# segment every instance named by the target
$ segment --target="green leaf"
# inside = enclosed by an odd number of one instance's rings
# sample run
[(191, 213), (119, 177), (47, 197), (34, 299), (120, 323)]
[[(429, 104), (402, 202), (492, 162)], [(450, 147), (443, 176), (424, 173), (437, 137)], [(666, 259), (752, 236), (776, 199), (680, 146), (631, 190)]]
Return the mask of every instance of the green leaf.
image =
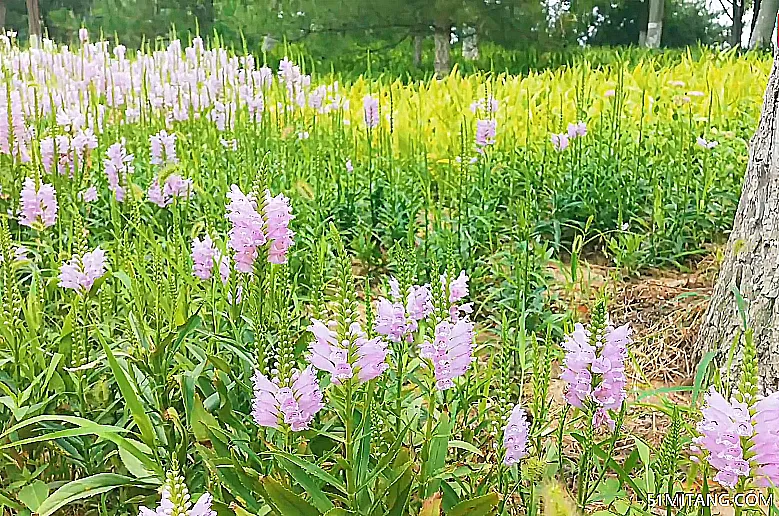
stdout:
[(206, 427), (219, 428), (219, 425), (215, 417), (205, 409), (202, 401), (199, 395), (195, 394), (194, 397), (194, 404), (190, 419), (190, 424), (192, 428), (192, 431), (198, 441), (202, 442), (210, 439), (210, 435)]
[(311, 496), (312, 502), (316, 508), (323, 512), (330, 511), (334, 506), (313, 479), (300, 467), (281, 457), (276, 458), (282, 466), (301, 486)]
[(742, 329), (746, 331), (748, 327), (747, 316), (747, 304), (742, 295), (740, 291), (736, 285), (731, 285), (731, 291), (734, 295), (736, 299), (737, 307), (740, 317), (742, 321)]
[(54, 514), (63, 507), (75, 501), (107, 492), (119, 487), (130, 485), (137, 485), (138, 480), (128, 477), (120, 475), (108, 473), (102, 473), (96, 475), (69, 482), (60, 488), (47, 498), (43, 502), (37, 509), (38, 516), (50, 516)]
[[(89, 420), (75, 416), (55, 415), (41, 415), (26, 420), (13, 426), (0, 435), (0, 440), (21, 429), (35, 424), (41, 422), (46, 422), (69, 423), (84, 428), (88, 428), (88, 433), (92, 433), (115, 444), (120, 448), (124, 448), (136, 457), (149, 470), (155, 472), (158, 478), (162, 476), (162, 471), (160, 466), (142, 452), (131, 442), (120, 435), (119, 432), (128, 432), (126, 429), (109, 425), (99, 425)], [(54, 432), (35, 438), (36, 442), (51, 439), (60, 432)], [(10, 443), (15, 446), (19, 441)]]
[(639, 486), (625, 471), (617, 462), (597, 445), (593, 445), (592, 449), (594, 454), (600, 459), (604, 461), (607, 466), (617, 475), (621, 482), (631, 487), (642, 501), (647, 500), (646, 491)]
[(710, 351), (703, 356), (697, 367), (693, 387), (691, 401), (691, 406), (695, 407), (697, 400), (702, 389), (705, 378), (708, 371), (709, 365), (716, 355), (716, 351)]
[(369, 514), (378, 516), (382, 501), (387, 500), (387, 504), (389, 505), (392, 497), (387, 494), (392, 493), (402, 482), (410, 485), (413, 472), (410, 471), (414, 463), (410, 461), (400, 467), (396, 467), (391, 470), (395, 475), (393, 479), (386, 484), (381, 492), (377, 492), (373, 494), (375, 499), (370, 511)]
[(634, 441), (636, 445), (640, 457), (642, 461), (645, 465), (648, 465), (652, 462), (650, 457), (651, 453), (648, 445), (641, 440), (637, 437), (634, 437)]
[(483, 456), (483, 452), (476, 447), (472, 444), (464, 441), (457, 440), (453, 440), (449, 442), (449, 448), (454, 448), (461, 449), (480, 456)]
[(431, 496), (423, 502), (421, 510), (418, 516), (441, 516), (442, 512), (441, 507), (442, 501), (441, 492), (436, 492)]
[(131, 383), (126, 373), (117, 360), (108, 344), (102, 336), (100, 332), (96, 332), (106, 355), (109, 365), (115, 377), (116, 381), (135, 422), (139, 429), (143, 442), (153, 448), (157, 440), (151, 420), (145, 411), (139, 397)]
[[(429, 449), (429, 453), (426, 461), (422, 468), (425, 473), (424, 478), (428, 479), (434, 476), (437, 471), (445, 466), (446, 459), (451, 428), (448, 414), (444, 411), (441, 415), (435, 431), (430, 443), (428, 443)], [(427, 484), (425, 494), (428, 498), (438, 491), (440, 484), (440, 480), (434, 479)]]
[(278, 451), (271, 451), (267, 453), (276, 457), (284, 459), (301, 468), (311, 475), (337, 489), (346, 495), (347, 489), (343, 482), (331, 474), (325, 471), (318, 466), (298, 456), (284, 452)]
[(11, 509), (20, 510), (24, 507), (0, 492), (0, 508), (7, 507)]
[(49, 491), (47, 484), (37, 479), (20, 490), (17, 496), (20, 501), (33, 512), (36, 512), (46, 498), (48, 497)]
[(608, 506), (618, 498), (624, 498), (626, 495), (625, 491), (622, 489), (619, 480), (615, 478), (608, 478), (600, 485), (596, 491), (595, 496), (590, 500), (595, 501), (600, 501)]
[(486, 516), (494, 513), (499, 503), (499, 497), (497, 493), (489, 493), (489, 494), (462, 501), (456, 505), (449, 511), (447, 512), (447, 516)]
[(270, 477), (264, 477), (261, 481), (265, 491), (262, 496), (267, 496), (266, 501), (275, 508), (280, 515), (313, 516), (321, 516), (320, 512), (299, 495), (292, 492)]
[[(123, 447), (119, 447), (119, 454), (122, 462), (130, 474), (137, 478), (146, 478), (153, 477), (156, 475), (151, 471), (150, 471), (143, 465), (142, 461), (127, 449)], [(151, 457), (152, 453), (150, 448), (141, 442), (130, 439), (128, 439), (139, 451)]]

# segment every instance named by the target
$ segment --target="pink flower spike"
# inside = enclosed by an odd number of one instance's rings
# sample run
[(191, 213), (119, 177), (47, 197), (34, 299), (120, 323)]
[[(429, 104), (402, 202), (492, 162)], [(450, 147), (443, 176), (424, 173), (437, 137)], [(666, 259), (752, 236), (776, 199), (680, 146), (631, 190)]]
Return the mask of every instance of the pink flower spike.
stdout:
[(456, 279), (452, 280), (449, 286), (449, 302), (454, 303), (466, 297), (469, 293), (468, 283), (469, 279), (464, 270), (462, 270)]
[(512, 466), (528, 455), (527, 449), (528, 437), (530, 426), (526, 413), (519, 403), (513, 408), (503, 432), (504, 464), (508, 466)]
[(497, 121), (493, 119), (482, 119), (477, 121), (476, 125), (475, 144), (478, 150), (483, 149), (483, 148), (494, 144), (497, 131)]
[(288, 251), (294, 243), (294, 232), (289, 229), (289, 223), (293, 219), (292, 210), (289, 199), (282, 194), (273, 197), (267, 189), (265, 195), (265, 222), (267, 230), (267, 238), (271, 243), (268, 255), (268, 260), (270, 263), (281, 264), (287, 263), (287, 257)]
[(568, 148), (569, 144), (569, 135), (565, 133), (551, 135), (550, 140), (553, 146), (556, 151), (561, 152)]
[(748, 477), (751, 471), (749, 462), (744, 458), (744, 452), (741, 443), (743, 437), (752, 437), (753, 429), (748, 406), (744, 403), (740, 403), (734, 400), (729, 402), (712, 386), (710, 390), (704, 397), (706, 403), (702, 411), (703, 419), (696, 427), (701, 436), (692, 439), (696, 451), (707, 452), (705, 459), (717, 472), (714, 479), (723, 486), (734, 488), (741, 477)]
[(20, 196), (20, 214), (19, 223), (23, 226), (48, 228), (52, 226), (56, 223), (58, 207), (55, 190), (53, 186), (45, 183), (41, 183), (37, 190), (35, 182), (32, 178), (26, 178), (23, 184)]
[(60, 281), (59, 286), (64, 288), (76, 290), (79, 294), (85, 294), (91, 289), (96, 280), (103, 276), (106, 271), (106, 261), (105, 251), (98, 247), (93, 251), (85, 253), (83, 256), (74, 255), (68, 262), (62, 264), (59, 277)]
[(98, 198), (98, 194), (96, 186), (92, 186), (79, 193), (79, 197), (83, 202), (88, 203), (94, 202)]
[(453, 323), (448, 320), (443, 320), (435, 328), (435, 338), (432, 343), (426, 340), (420, 347), (420, 356), (432, 361), (436, 382), (436, 387), (440, 390), (445, 390), (454, 387), (453, 379), (463, 375), (467, 370), (473, 360), (473, 352), (474, 324), (466, 319), (461, 319)]
[(251, 195), (245, 195), (237, 185), (231, 185), (231, 191), (226, 195), (230, 201), (227, 207), (227, 218), (233, 224), (229, 234), (229, 246), (234, 252), (235, 267), (239, 272), (248, 273), (252, 271), (254, 262), (258, 255), (258, 247), (264, 245), (267, 240), (264, 232), (265, 228), (265, 222), (262, 216), (256, 210), (256, 202)]
[(363, 99), (364, 120), (367, 128), (370, 129), (375, 129), (379, 124), (379, 100), (370, 95), (366, 95)]
[(254, 396), (252, 412), (252, 417), (259, 426), (280, 428), (283, 423), (293, 432), (307, 430), (316, 413), (324, 407), (322, 394), (313, 370), (310, 366), (301, 372), (295, 370), (290, 380), (291, 385), (284, 387), (280, 387), (277, 382), (272, 381), (260, 372), (256, 371), (253, 379), (254, 387)]

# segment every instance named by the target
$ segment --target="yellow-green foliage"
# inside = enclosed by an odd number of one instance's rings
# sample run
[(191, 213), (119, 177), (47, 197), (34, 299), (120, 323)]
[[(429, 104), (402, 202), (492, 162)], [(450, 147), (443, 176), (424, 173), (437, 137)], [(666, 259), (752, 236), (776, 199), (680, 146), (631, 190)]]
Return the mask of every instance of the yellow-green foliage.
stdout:
[(569, 122), (579, 120), (596, 120), (608, 116), (619, 101), (623, 127), (636, 133), (643, 122), (645, 131), (655, 125), (670, 124), (676, 113), (691, 114), (695, 122), (710, 125), (716, 133), (735, 124), (753, 126), (759, 115), (764, 90), (771, 64), (770, 59), (759, 55), (740, 56), (710, 52), (697, 59), (687, 55), (677, 64), (666, 66), (659, 58), (649, 57), (636, 64), (595, 68), (585, 61), (577, 65), (523, 76), (480, 74), (462, 76), (456, 71), (443, 80), (405, 84), (399, 81), (381, 84), (364, 79), (358, 80), (348, 88), (351, 110), (351, 123), (362, 123), (362, 98), (368, 94), (379, 96), (383, 122), (389, 127), (387, 116), (391, 102), (395, 143), (401, 151), (419, 147), (419, 138), (434, 157), (445, 158), (459, 153), (462, 125), (472, 132), (474, 115), (469, 108), (474, 100), (490, 95), (499, 100), (497, 146), (513, 147), (516, 142), (546, 142), (548, 133), (564, 131)]

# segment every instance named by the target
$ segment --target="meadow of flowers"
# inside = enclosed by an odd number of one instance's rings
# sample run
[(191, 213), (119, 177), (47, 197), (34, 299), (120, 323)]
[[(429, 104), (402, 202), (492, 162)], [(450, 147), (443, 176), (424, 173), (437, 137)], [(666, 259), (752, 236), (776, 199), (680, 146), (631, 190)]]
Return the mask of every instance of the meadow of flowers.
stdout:
[[(637, 64), (596, 67), (586, 63), (523, 77), (483, 74), (413, 84), (379, 74), (346, 81), (335, 75), (312, 76), (289, 59), (274, 63), (195, 38), (137, 51), (104, 41), (93, 42), (83, 29), (78, 47), (68, 48), (46, 40), (21, 47), (11, 35), (0, 37), (0, 214), (0, 514), (190, 515), (354, 515), (621, 514), (648, 514), (654, 493), (772, 490), (779, 479), (779, 394), (758, 393), (754, 344), (745, 328), (739, 377), (732, 378), (706, 354), (689, 385), (655, 388), (635, 378), (630, 321), (611, 321), (605, 293), (596, 293), (585, 321), (556, 298), (548, 265), (563, 264), (570, 284), (582, 281), (578, 263), (584, 255), (606, 260), (627, 276), (652, 266), (683, 267), (719, 240), (732, 222), (746, 160), (746, 142), (755, 128), (770, 62), (759, 57), (710, 54), (665, 65), (648, 57)], [(629, 422), (651, 412), (669, 423), (656, 445), (633, 433)], [(688, 404), (673, 403), (666, 394), (687, 394)], [(562, 397), (552, 393), (556, 381), (565, 385)]]

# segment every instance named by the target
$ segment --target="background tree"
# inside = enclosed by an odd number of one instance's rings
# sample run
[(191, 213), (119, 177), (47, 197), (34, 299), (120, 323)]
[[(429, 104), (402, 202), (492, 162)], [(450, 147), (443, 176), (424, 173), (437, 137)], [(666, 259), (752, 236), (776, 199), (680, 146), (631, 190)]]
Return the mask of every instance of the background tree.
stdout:
[[(779, 59), (775, 59), (766, 90), (760, 123), (750, 145), (750, 155), (740, 200), (720, 271), (706, 316), (698, 337), (698, 349), (718, 351), (721, 365), (725, 363), (730, 346), (745, 324), (753, 331), (761, 367), (760, 374), (763, 390), (776, 391), (779, 387), (779, 241), (777, 234), (779, 223), (779, 129), (776, 122), (779, 111)], [(745, 302), (745, 322), (741, 319), (737, 300), (740, 295)]]
[(26, 0), (29, 34), (39, 36), (42, 34), (41, 27), (41, 20), (38, 0)]
[[(589, 6), (590, 13), (579, 13), (581, 38), (589, 44), (599, 46), (635, 45), (643, 43), (642, 32), (646, 33), (648, 21), (649, 9), (648, 1), (636, 0), (625, 0), (619, 3), (595, 2)], [(664, 47), (675, 47), (695, 45), (699, 43), (707, 45), (716, 43), (722, 40), (723, 30), (715, 21), (713, 14), (707, 10), (703, 2), (678, 2), (666, 1), (664, 8), (664, 19), (660, 44)]]
[(749, 44), (749, 48), (753, 49), (758, 48), (770, 48), (773, 43), (773, 36), (777, 21), (777, 13), (779, 10), (779, 0), (756, 0), (755, 4), (757, 11), (752, 28)]
[(645, 46), (652, 48), (659, 48), (661, 44), (662, 33), (664, 14), (665, 0), (649, 0), (649, 12), (648, 19), (645, 42)]

